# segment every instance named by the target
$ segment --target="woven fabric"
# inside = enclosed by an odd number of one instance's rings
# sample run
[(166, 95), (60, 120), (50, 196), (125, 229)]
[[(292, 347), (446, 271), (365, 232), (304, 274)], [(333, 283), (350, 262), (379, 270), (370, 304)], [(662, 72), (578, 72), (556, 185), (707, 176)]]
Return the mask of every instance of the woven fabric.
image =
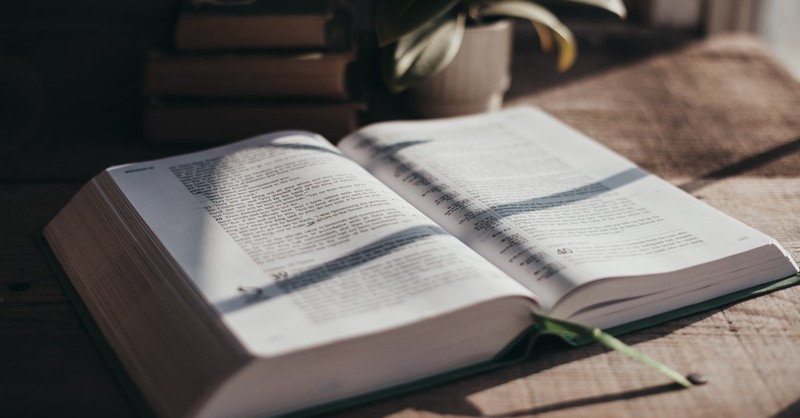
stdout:
[(687, 178), (691, 181), (706, 178), (724, 178), (740, 175), (764, 177), (792, 177), (800, 175), (800, 86), (787, 71), (776, 63), (757, 39), (747, 35), (726, 35), (698, 42), (673, 51), (622, 67), (584, 77), (574, 82), (514, 98), (507, 105), (530, 103), (539, 106), (654, 173), (667, 178)]

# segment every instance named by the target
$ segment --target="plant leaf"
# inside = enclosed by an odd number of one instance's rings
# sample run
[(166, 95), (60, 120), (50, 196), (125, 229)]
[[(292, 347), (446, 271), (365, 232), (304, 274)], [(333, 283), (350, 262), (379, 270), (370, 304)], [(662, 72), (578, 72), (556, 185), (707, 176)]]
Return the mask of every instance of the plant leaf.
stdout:
[[(524, 1), (519, 0), (515, 1), (506, 1), (499, 3), (492, 4), (481, 9), (479, 13), (481, 17), (516, 17), (526, 19), (547, 29), (555, 40), (559, 47), (557, 67), (559, 71), (564, 71), (571, 67), (575, 60), (577, 53), (577, 49), (573, 34), (560, 20), (548, 10), (539, 5)], [(537, 31), (541, 29), (537, 27)]]
[(579, 3), (591, 6), (600, 8), (611, 12), (623, 19), (627, 17), (627, 10), (622, 0), (567, 0), (575, 3)]
[(390, 71), (385, 68), (384, 77), (387, 85), (393, 92), (399, 92), (409, 87), (413, 86), (443, 70), (453, 59), (459, 50), (465, 29), (466, 14), (454, 11), (407, 35), (399, 40), (392, 51), (391, 59), (384, 62), (384, 66), (390, 66)]
[(536, 31), (540, 41), (540, 45), (543, 51), (548, 52), (552, 51), (554, 39), (552, 35), (547, 27), (539, 23), (533, 22), (533, 25)]
[(687, 388), (694, 386), (687, 378), (673, 369), (658, 361), (636, 350), (609, 334), (604, 332), (597, 328), (593, 328), (578, 324), (553, 318), (535, 313), (531, 313), (538, 325), (546, 332), (573, 339), (589, 341), (596, 341), (611, 349), (619, 352), (640, 363), (661, 373), (680, 385)]
[(439, 19), (453, 9), (462, 0), (378, 0), (375, 9), (375, 23), (379, 47), (384, 47), (417, 30), (430, 23)]

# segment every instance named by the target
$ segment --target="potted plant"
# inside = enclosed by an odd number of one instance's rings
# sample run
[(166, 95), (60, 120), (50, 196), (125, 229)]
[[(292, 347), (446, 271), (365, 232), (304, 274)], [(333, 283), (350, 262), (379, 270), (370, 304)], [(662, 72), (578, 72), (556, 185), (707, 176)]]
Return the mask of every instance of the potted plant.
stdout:
[[(510, 71), (512, 28), (508, 20), (513, 17), (531, 21), (538, 35), (542, 49), (549, 52), (556, 45), (558, 52), (557, 69), (563, 72), (572, 65), (576, 56), (576, 45), (572, 33), (556, 16), (543, 6), (529, 0), (377, 0), (375, 22), (379, 46), (383, 49), (381, 58), (382, 76), (387, 87), (396, 94), (409, 89), (408, 97), (412, 108), (418, 115), (429, 117), (449, 116), (498, 109), (502, 103), (502, 97), (510, 83)], [(570, 2), (599, 7), (624, 18), (626, 10), (622, 0), (564, 0)]]

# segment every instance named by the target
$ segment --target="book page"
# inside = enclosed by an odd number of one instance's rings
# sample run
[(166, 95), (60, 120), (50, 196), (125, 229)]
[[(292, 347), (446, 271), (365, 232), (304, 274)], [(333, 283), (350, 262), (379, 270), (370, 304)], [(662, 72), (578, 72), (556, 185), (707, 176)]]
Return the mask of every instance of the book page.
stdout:
[(368, 127), (348, 137), (339, 145), (344, 151), (445, 228), (536, 293), (548, 308), (571, 289), (600, 278), (651, 274), (677, 270), (769, 244), (768, 237), (704, 204), (662, 180), (645, 172), (633, 164), (541, 111), (531, 108), (517, 108), (491, 114), (446, 120), (380, 124)]
[(400, 326), (494, 298), (528, 293), (525, 289), (457, 240), (318, 135), (291, 132), (264, 136), (204, 152), (110, 169), (110, 174), (143, 219), (202, 294), (251, 351), (268, 356)]

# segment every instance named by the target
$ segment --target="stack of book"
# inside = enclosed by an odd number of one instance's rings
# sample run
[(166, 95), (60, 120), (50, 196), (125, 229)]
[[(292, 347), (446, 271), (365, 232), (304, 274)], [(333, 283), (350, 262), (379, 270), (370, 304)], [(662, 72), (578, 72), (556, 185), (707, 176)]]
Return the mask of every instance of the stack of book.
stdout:
[(173, 48), (167, 51), (150, 52), (146, 61), (144, 90), (149, 102), (144, 113), (145, 132), (151, 141), (161, 143), (199, 143), (226, 142), (272, 130), (299, 129), (314, 131), (335, 139), (357, 128), (359, 115), (364, 106), (353, 81), (358, 78), (352, 14), (342, 2), (331, 0), (300, 0), (291, 2), (224, 0), (186, 0), (177, 21)]

